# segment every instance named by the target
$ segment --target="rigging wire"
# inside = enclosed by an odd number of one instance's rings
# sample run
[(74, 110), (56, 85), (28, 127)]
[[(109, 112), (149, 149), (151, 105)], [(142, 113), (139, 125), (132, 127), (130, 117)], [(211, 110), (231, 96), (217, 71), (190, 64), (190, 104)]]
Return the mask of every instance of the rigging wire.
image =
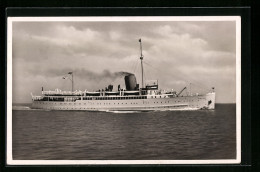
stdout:
[(186, 90), (186, 94), (188, 97), (189, 94), (187, 89), (185, 89)]
[(136, 70), (138, 65), (139, 60), (138, 58), (135, 62), (135, 64), (133, 72), (134, 74)]
[(144, 82), (144, 87), (145, 85), (146, 78), (145, 71), (145, 70), (143, 70)]
[(135, 70), (137, 62), (137, 60), (133, 61), (131, 66), (130, 71), (133, 72)]
[[(148, 74), (145, 76), (147, 76), (146, 80), (148, 77), (149, 80), (154, 78), (151, 77), (151, 74), (149, 72), (145, 74)], [(146, 65), (145, 62), (144, 64)]]
[[(141, 83), (141, 74), (140, 74), (141, 73), (141, 68), (138, 67), (137, 66), (135, 72), (136, 73), (136, 77), (137, 77), (138, 83)], [(141, 84), (140, 84), (141, 87)], [(137, 65), (138, 66), (138, 65)]]
[[(201, 84), (198, 84), (197, 81), (191, 79), (192, 81), (193, 86), (195, 82), (196, 84), (195, 85), (200, 88), (201, 86), (201, 90), (203, 87), (203, 90), (211, 91), (209, 90), (211, 89), (207, 88), (209, 87)], [(165, 71), (163, 71), (157, 68), (146, 62), (144, 62), (144, 63), (152, 68), (153, 68), (161, 72), (165, 73)], [(186, 82), (189, 83), (188, 81), (184, 79), (179, 76), (173, 74), (171, 72), (171, 75), (173, 75), (173, 76)]]

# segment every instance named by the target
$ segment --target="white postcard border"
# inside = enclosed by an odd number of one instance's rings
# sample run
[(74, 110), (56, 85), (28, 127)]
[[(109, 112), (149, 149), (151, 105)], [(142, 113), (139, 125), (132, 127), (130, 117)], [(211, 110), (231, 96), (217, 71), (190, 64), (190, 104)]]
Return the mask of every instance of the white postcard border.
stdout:
[[(176, 17), (164, 16), (154, 17), (150, 16), (140, 17), (131, 17), (133, 16), (125, 17), (93, 17), (87, 16), (89, 17), (8, 17), (7, 22), (7, 112), (6, 116), (7, 118), (7, 131), (6, 138), (7, 142), (6, 151), (6, 159), (7, 165), (94, 165), (135, 164), (237, 164), (241, 162), (241, 16), (193, 16), (185, 17), (187, 16)], [(30, 22), (36, 21), (34, 22), (64, 22), (69, 21), (78, 22), (89, 21), (93, 22), (106, 21), (121, 21), (119, 22), (126, 21), (124, 22), (133, 21), (236, 21), (236, 159), (229, 159), (207, 160), (13, 160), (12, 153), (12, 22)]]

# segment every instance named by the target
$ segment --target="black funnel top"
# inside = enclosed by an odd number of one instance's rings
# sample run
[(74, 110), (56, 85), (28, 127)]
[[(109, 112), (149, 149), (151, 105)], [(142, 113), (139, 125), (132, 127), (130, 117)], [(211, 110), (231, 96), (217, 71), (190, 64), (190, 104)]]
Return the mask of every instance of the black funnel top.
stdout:
[(125, 76), (124, 80), (125, 79), (126, 90), (130, 90), (128, 91), (135, 90), (136, 89), (137, 81), (136, 83), (136, 78), (134, 74), (130, 74), (126, 76)]

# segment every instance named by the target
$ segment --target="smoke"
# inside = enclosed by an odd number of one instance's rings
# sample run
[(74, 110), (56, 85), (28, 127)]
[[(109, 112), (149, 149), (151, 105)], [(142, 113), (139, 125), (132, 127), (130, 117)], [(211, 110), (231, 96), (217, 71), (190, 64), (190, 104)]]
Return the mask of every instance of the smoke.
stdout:
[(120, 76), (127, 76), (132, 74), (133, 73), (126, 72), (120, 71), (122, 72), (115, 72), (115, 75)]
[(104, 80), (109, 81), (113, 81), (119, 78), (130, 75), (131, 73), (123, 71), (117, 72), (112, 72), (108, 70), (103, 70), (102, 72), (98, 73), (94, 72), (84, 69), (74, 69), (76, 70), (70, 69), (63, 69), (61, 70), (55, 69), (51, 70), (50, 70), (43, 72), (42, 70), (41, 75), (45, 76), (54, 77), (63, 77), (69, 74), (67, 73), (69, 72), (73, 72), (73, 76), (77, 78), (82, 80), (95, 81), (99, 81)]
[(99, 73), (92, 72), (84, 69), (79, 69), (81, 70), (75, 70), (74, 73), (76, 76), (85, 80), (92, 80), (96, 81), (103, 80), (107, 80), (114, 81), (115, 79), (130, 75), (132, 73), (126, 72), (122, 72), (124, 71), (118, 72), (112, 72), (108, 70), (104, 70), (103, 72)]

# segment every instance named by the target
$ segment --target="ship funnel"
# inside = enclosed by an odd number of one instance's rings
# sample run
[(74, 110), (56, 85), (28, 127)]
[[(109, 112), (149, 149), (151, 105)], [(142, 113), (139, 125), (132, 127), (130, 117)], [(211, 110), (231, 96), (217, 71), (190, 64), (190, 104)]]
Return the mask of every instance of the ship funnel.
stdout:
[(128, 74), (130, 75), (126, 75), (124, 79), (125, 79), (125, 82), (126, 90), (130, 90), (128, 91), (135, 90), (136, 89), (137, 81), (136, 83), (136, 78), (134, 74)]

